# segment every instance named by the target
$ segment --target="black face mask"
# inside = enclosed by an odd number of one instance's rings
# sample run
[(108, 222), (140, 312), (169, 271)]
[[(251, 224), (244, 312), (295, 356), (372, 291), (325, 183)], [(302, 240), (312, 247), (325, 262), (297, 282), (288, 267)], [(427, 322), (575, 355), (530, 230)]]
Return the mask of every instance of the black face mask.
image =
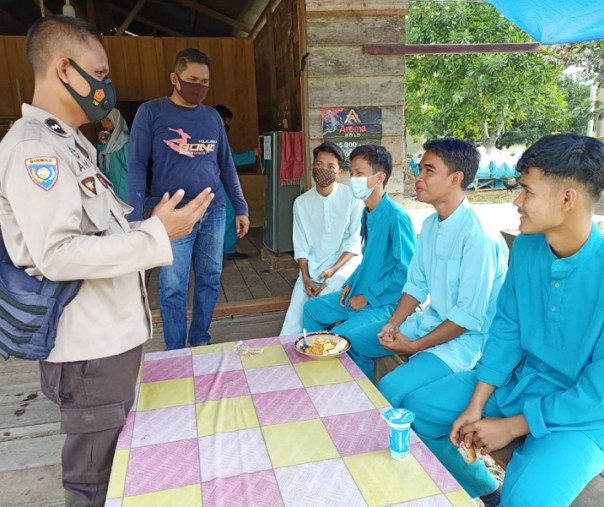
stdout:
[(81, 95), (73, 89), (73, 87), (67, 83), (61, 81), (81, 108), (90, 122), (98, 121), (106, 117), (115, 105), (116, 101), (115, 91), (113, 87), (111, 79), (107, 77), (100, 81), (94, 78), (83, 70), (75, 61), (69, 59), (70, 63), (76, 70), (86, 81), (90, 87), (90, 92), (85, 96)]

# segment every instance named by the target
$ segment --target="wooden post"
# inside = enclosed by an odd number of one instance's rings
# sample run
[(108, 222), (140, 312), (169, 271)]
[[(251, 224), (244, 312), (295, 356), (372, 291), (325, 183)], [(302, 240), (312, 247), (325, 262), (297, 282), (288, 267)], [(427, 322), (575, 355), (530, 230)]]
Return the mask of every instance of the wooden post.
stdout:
[(249, 33), (249, 37), (254, 38), (256, 37), (266, 22), (267, 17), (270, 12), (271, 14), (281, 1), (282, 0), (270, 0), (264, 9), (254, 25)]
[[(269, 45), (272, 54), (268, 61), (269, 67), (269, 84), (271, 97), (277, 98), (276, 67), (276, 60), (275, 53), (276, 55), (275, 40), (275, 29), (274, 16), (272, 11), (268, 11), (266, 21), (268, 33)], [(276, 107), (271, 110), (271, 123), (275, 125), (279, 124), (279, 112)]]
[(312, 170), (309, 163), (310, 151), (310, 137), (309, 120), (307, 112), (308, 106), (308, 86), (306, 68), (306, 58), (308, 57), (305, 21), (306, 17), (305, 0), (297, 0), (298, 18), (299, 44), (299, 51), (298, 58), (301, 67), (299, 76), (300, 90), (301, 123), (303, 139), (303, 158), (304, 190), (309, 190), (312, 186)]

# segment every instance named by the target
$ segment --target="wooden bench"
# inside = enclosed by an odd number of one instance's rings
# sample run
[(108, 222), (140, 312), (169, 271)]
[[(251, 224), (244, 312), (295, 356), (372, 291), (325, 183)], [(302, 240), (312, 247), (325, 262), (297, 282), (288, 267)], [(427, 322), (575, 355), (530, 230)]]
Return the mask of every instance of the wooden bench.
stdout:
[[(277, 296), (248, 300), (219, 303), (215, 306), (213, 318), (259, 313), (263, 313), (281, 311), (287, 310), (290, 300), (290, 296)], [(161, 323), (160, 310), (156, 309), (151, 312), (153, 325)], [(188, 308), (187, 317), (190, 320), (192, 316), (192, 308)]]
[[(604, 504), (604, 471), (591, 481), (573, 503), (571, 507), (598, 507)], [(407, 358), (403, 355), (399, 356), (388, 356), (375, 359), (375, 383), (386, 374), (401, 364), (405, 362)], [(505, 447), (489, 454), (493, 459), (501, 468), (505, 469), (512, 456), (513, 451), (523, 442), (524, 438), (518, 438)]]

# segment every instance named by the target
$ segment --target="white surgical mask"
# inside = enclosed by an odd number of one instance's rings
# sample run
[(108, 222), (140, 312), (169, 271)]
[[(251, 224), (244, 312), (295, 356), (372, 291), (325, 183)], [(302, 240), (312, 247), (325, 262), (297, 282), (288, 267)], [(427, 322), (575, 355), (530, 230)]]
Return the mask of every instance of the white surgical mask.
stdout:
[(351, 177), (349, 187), (351, 192), (354, 197), (363, 201), (367, 199), (371, 194), (375, 186), (371, 187), (367, 187), (368, 177)]

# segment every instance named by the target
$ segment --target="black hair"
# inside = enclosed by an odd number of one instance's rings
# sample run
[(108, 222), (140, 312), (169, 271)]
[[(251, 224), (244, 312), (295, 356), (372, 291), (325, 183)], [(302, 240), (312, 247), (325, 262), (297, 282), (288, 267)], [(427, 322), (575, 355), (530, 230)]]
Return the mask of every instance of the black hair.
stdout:
[(576, 181), (583, 185), (595, 201), (599, 199), (604, 188), (604, 144), (596, 139), (590, 137), (572, 134), (545, 135), (527, 149), (523, 154), (518, 162), (517, 168), (519, 172), (523, 172), (532, 167), (542, 169), (545, 175), (561, 178), (568, 178)]
[(207, 54), (195, 48), (187, 48), (178, 52), (175, 59), (174, 70), (176, 73), (180, 73), (184, 71), (190, 63), (197, 63), (207, 65), (209, 69), (211, 66), (211, 60)]
[(313, 149), (313, 161), (317, 158), (319, 153), (324, 152), (331, 153), (337, 158), (339, 166), (341, 167), (345, 160), (345, 156), (342, 150), (339, 146), (334, 143), (328, 141), (327, 140)]
[(386, 175), (383, 186), (385, 187), (392, 173), (392, 157), (388, 150), (382, 146), (373, 144), (357, 146), (350, 154), (350, 161), (357, 157), (362, 157), (367, 161), (374, 171), (374, 174), (381, 171), (385, 173)]
[(233, 112), (226, 106), (222, 104), (221, 104), (214, 106), (214, 108), (219, 114), (222, 119), (228, 118), (233, 118), (234, 116)]
[(451, 173), (459, 171), (464, 175), (461, 184), (462, 189), (465, 190), (474, 179), (478, 169), (480, 157), (478, 150), (471, 144), (458, 138), (448, 137), (432, 140), (425, 142), (423, 146), (425, 151), (430, 151), (441, 158)]
[(88, 44), (91, 37), (101, 42), (102, 35), (93, 25), (82, 19), (59, 15), (38, 18), (28, 30), (26, 40), (26, 57), (35, 75), (43, 75), (53, 62), (55, 53), (62, 53), (71, 58), (77, 59), (77, 52), (82, 48), (77, 46)]

